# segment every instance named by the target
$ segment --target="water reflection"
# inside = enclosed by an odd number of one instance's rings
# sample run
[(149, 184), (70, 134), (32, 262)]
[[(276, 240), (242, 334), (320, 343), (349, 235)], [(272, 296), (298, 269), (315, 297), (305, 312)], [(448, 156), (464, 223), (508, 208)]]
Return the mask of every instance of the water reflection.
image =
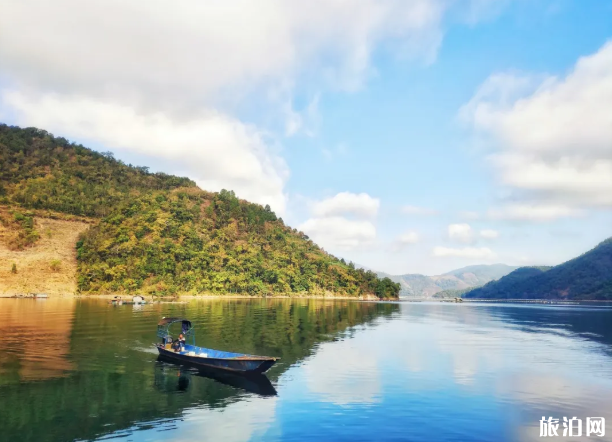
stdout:
[(380, 401), (381, 391), (381, 381), (378, 366), (379, 362), (374, 349), (361, 346), (356, 342), (347, 340), (329, 345), (321, 345), (315, 355), (304, 364), (303, 369), (309, 391), (318, 398), (317, 400), (329, 402), (339, 405), (366, 404), (372, 404)]
[(192, 376), (197, 376), (213, 380), (232, 387), (262, 396), (274, 396), (278, 394), (265, 374), (235, 374), (226, 371), (204, 368), (200, 368), (177, 365), (166, 360), (160, 355), (155, 368), (155, 386), (163, 392), (186, 391), (189, 387)]
[[(611, 343), (601, 343), (601, 338), (571, 331), (573, 321), (557, 321), (554, 328), (535, 323), (525, 329), (507, 316), (521, 313), (509, 305), (488, 306), (423, 303), (401, 305), (401, 314), (390, 320), (376, 321), (373, 325), (346, 338), (318, 345), (317, 351), (299, 366), (292, 367), (279, 381), (276, 425), (282, 429), (282, 440), (304, 440), (311, 438), (326, 440), (519, 441), (539, 439), (539, 421), (542, 416), (572, 417), (603, 416), (612, 421), (612, 365), (608, 351)], [(608, 327), (612, 326), (612, 311), (605, 310), (601, 312), (608, 317)], [(542, 314), (530, 312), (524, 319), (528, 321)], [(583, 309), (580, 314), (601, 313)], [(269, 434), (260, 440), (275, 440)]]
[(513, 325), (522, 331), (529, 333), (539, 333), (543, 332), (568, 336), (568, 335), (587, 341), (592, 341), (604, 344), (603, 350), (612, 348), (612, 327), (610, 327), (610, 316), (612, 312), (612, 307), (608, 304), (602, 304), (597, 306), (587, 305), (573, 306), (531, 306), (515, 305), (497, 309), (491, 306), (483, 306), (491, 316), (505, 323)]
[(28, 381), (48, 379), (66, 375), (73, 367), (68, 357), (70, 337), (73, 324), (76, 302), (72, 299), (68, 300), (55, 298), (49, 299), (0, 299), (0, 333), (3, 343), (0, 355), (0, 385), (22, 381)]
[[(62, 357), (71, 364), (67, 375), (35, 381), (25, 379), (0, 385), (0, 425), (7, 440), (56, 441), (109, 439), (138, 442), (168, 440), (281, 441), (331, 440), (426, 441), (526, 441), (540, 439), (538, 423), (542, 416), (569, 417), (605, 416), (610, 434), (612, 418), (612, 309), (601, 308), (433, 303), (393, 304), (262, 300), (201, 302), (190, 305), (152, 305), (135, 312), (131, 306), (112, 307), (85, 301), (74, 307), (69, 352)], [(282, 359), (265, 380), (234, 379), (162, 362), (151, 344), (155, 339), (155, 325), (160, 316), (184, 316), (193, 319), (199, 330), (198, 343), (210, 347), (247, 353), (280, 355)], [(8, 364), (9, 378), (12, 369), (19, 374), (19, 367)]]
[[(215, 300), (185, 304), (158, 304), (136, 309), (131, 306), (111, 306), (102, 301), (48, 300), (43, 308), (31, 300), (0, 299), (0, 318), (8, 351), (0, 352), (0, 428), (5, 440), (53, 442), (57, 441), (90, 440), (111, 435), (115, 437), (146, 437), (148, 430), (156, 432), (162, 429), (188, 430), (184, 422), (198, 410), (238, 410), (243, 417), (238, 422), (227, 420), (233, 434), (244, 434), (249, 423), (273, 418), (276, 391), (268, 379), (241, 380), (205, 373), (190, 373), (171, 380), (162, 378), (154, 346), (157, 320), (163, 316), (185, 316), (193, 320), (199, 330), (198, 343), (208, 347), (247, 353), (279, 355), (284, 359), (268, 373), (273, 383), (290, 367), (312, 353), (317, 343), (334, 340), (338, 333), (398, 311), (398, 305), (340, 302), (271, 300), (253, 301), (235, 301)], [(258, 399), (267, 401), (253, 409), (248, 406)], [(220, 413), (219, 423), (228, 415)]]
[(565, 306), (561, 307), (541, 306), (473, 304), (469, 305), (440, 305), (408, 306), (402, 308), (402, 314), (416, 325), (403, 329), (408, 333), (418, 333), (419, 339), (410, 339), (404, 346), (409, 347), (406, 365), (420, 381), (412, 387), (434, 392), (451, 378), (454, 384), (443, 387), (448, 391), (459, 390), (464, 406), (481, 402), (480, 419), (484, 416), (491, 420), (497, 418), (508, 434), (500, 440), (539, 440), (539, 420), (543, 415), (562, 417), (612, 416), (612, 404), (609, 399), (612, 389), (612, 362), (610, 358), (612, 346), (612, 310), (608, 307)]

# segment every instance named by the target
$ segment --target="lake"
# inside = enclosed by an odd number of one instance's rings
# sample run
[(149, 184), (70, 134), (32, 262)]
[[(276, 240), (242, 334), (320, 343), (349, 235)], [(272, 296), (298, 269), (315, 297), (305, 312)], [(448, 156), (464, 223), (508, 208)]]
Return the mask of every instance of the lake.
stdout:
[[(590, 440), (584, 435), (580, 438), (563, 438), (563, 418), (605, 417), (607, 425), (605, 438), (592, 436), (591, 440), (612, 440), (612, 308), (601, 305), (539, 305), (467, 303), (380, 303), (310, 300), (208, 300), (179, 304), (157, 304), (141, 306), (111, 306), (104, 300), (51, 299), (43, 300), (0, 299), (0, 331), (4, 345), (0, 354), (0, 432), (2, 441), (30, 441), (43, 442), (95, 440), (132, 441), (353, 441), (540, 441), (540, 419), (544, 416), (560, 419), (559, 436), (549, 440)], [(239, 377), (215, 377), (156, 360), (156, 324), (162, 316), (186, 316), (195, 323), (197, 345), (231, 351), (282, 357), (263, 380), (249, 381)]]

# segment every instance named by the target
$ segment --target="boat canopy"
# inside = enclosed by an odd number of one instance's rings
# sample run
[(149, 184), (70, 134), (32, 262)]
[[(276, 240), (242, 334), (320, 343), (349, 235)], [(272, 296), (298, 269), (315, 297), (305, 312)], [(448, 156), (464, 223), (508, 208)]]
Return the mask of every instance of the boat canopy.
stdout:
[(195, 331), (192, 325), (192, 322), (186, 319), (177, 317), (171, 317), (169, 318), (162, 318), (158, 323), (157, 332), (157, 336), (165, 340), (171, 336), (169, 329), (170, 326), (175, 323), (181, 323), (181, 332), (186, 338), (191, 338), (190, 340), (195, 343)]

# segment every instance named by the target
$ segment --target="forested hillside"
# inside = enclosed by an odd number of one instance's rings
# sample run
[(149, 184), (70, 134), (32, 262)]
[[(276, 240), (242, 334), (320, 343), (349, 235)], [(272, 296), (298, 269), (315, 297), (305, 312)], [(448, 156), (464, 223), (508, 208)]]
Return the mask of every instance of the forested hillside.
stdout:
[(497, 299), (499, 298), (512, 299), (612, 299), (612, 238), (609, 238), (588, 252), (572, 260), (554, 267), (522, 267), (497, 281), (490, 282), (482, 287), (470, 291), (463, 296), (467, 298)]
[(388, 279), (379, 280), (374, 273), (356, 269), (325, 253), (305, 235), (284, 225), (269, 208), (239, 200), (233, 192), (209, 193), (193, 187), (169, 192), (155, 192), (132, 200), (122, 205), (87, 232), (77, 246), (79, 266), (79, 289), (89, 292), (143, 291), (164, 294), (183, 292), (241, 293), (255, 295), (305, 293), (323, 294), (328, 292), (354, 296), (374, 294), (382, 298), (396, 296), (400, 288)]
[(106, 215), (111, 208), (129, 196), (152, 190), (167, 190), (179, 187), (195, 187), (195, 183), (187, 178), (182, 178), (160, 173), (149, 173), (147, 167), (133, 167), (113, 158), (111, 153), (99, 153), (68, 141), (60, 137), (55, 137), (43, 130), (32, 128), (23, 129), (0, 124), (0, 204), (17, 204), (23, 207), (35, 209), (47, 209), (76, 215), (97, 217)]
[(86, 293), (147, 293), (159, 295), (222, 293), (253, 295), (316, 295), (397, 297), (400, 287), (387, 278), (380, 279), (372, 272), (360, 270), (326, 253), (302, 233), (288, 227), (268, 208), (239, 199), (230, 191), (211, 193), (198, 189), (191, 180), (158, 173), (149, 173), (147, 168), (127, 165), (107, 154), (101, 154), (35, 128), (22, 129), (0, 124), (0, 204), (6, 205), (2, 221), (12, 239), (8, 247), (17, 250), (35, 247), (40, 236), (34, 227), (33, 215), (22, 208), (44, 210), (90, 217), (93, 226), (83, 234), (76, 245), (78, 265), (76, 277), (79, 290)]

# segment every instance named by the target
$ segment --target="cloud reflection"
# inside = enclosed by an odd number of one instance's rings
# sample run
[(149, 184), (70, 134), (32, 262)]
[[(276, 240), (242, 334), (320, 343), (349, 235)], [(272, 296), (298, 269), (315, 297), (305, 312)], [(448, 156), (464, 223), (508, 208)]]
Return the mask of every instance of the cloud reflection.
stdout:
[(323, 344), (316, 353), (304, 366), (309, 391), (320, 397), (320, 400), (342, 405), (373, 403), (380, 401), (381, 385), (378, 372), (377, 358), (371, 353), (376, 350), (364, 344), (364, 340), (357, 337), (353, 339)]

